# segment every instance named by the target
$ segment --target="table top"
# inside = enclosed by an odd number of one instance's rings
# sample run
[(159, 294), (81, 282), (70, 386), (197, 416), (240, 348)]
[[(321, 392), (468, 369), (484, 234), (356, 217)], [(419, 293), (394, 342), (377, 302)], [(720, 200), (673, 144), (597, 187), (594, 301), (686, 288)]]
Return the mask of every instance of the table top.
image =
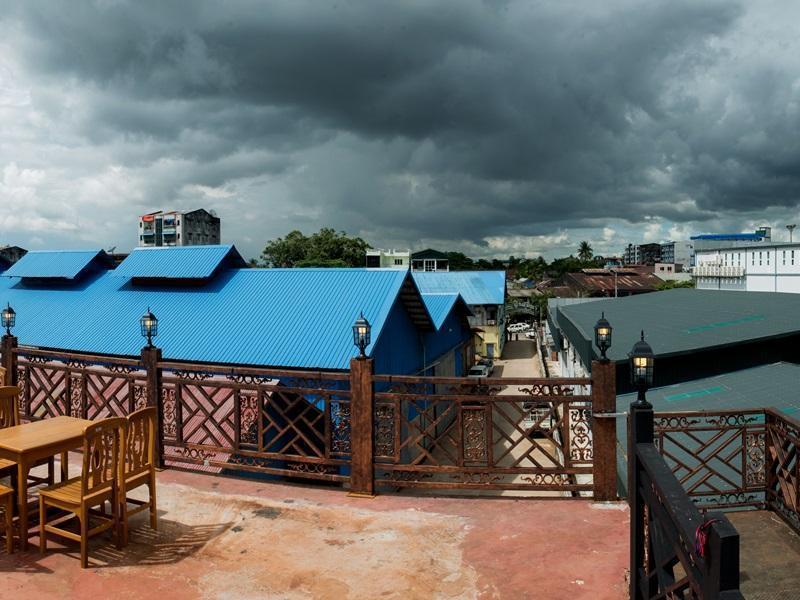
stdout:
[(21, 454), (46, 447), (82, 438), (85, 427), (93, 423), (92, 421), (66, 416), (60, 416), (49, 419), (45, 419), (8, 428), (0, 429), (0, 449), (10, 452)]

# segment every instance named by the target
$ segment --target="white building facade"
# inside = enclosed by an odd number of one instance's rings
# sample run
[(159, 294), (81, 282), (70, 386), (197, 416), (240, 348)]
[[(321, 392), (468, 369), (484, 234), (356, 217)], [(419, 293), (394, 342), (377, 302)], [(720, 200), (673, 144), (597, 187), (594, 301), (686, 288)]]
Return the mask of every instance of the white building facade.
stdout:
[(800, 293), (800, 243), (783, 243), (745, 247), (732, 247), (695, 251), (696, 265), (692, 274), (698, 289)]
[(366, 268), (382, 268), (409, 269), (410, 263), (410, 251), (406, 250), (405, 251), (395, 250), (371, 249), (366, 251)]

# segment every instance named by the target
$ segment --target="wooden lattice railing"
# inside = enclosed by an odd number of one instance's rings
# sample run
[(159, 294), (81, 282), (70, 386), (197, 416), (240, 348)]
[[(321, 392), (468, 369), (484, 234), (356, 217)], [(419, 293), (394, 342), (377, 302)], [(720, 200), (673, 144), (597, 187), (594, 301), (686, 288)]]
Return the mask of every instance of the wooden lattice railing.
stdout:
[(9, 383), (21, 386), (20, 407), (23, 420), (70, 416), (91, 419), (126, 415), (146, 405), (158, 407), (159, 425), (158, 451), (161, 465), (215, 472), (248, 472), (315, 479), (347, 484), (354, 493), (373, 494), (376, 483), (392, 488), (423, 487), (442, 489), (524, 490), (572, 497), (593, 495), (600, 500), (616, 499), (616, 471), (613, 420), (599, 418), (614, 411), (615, 389), (613, 364), (596, 363), (592, 379), (499, 378), (487, 379), (373, 375), (371, 359), (353, 359), (349, 372), (285, 370), (166, 361), (157, 347), (143, 348), (140, 359), (18, 347), (14, 337), (4, 336), (0, 350)]

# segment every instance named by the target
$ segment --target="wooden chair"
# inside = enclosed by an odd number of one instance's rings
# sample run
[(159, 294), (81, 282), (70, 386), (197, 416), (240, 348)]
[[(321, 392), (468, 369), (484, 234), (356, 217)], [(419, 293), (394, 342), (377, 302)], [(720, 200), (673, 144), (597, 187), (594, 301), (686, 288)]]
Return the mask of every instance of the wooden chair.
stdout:
[[(2, 386), (0, 389), (0, 429), (20, 425), (20, 420), (18, 398), (21, 390), (15, 386)], [(34, 466), (38, 466), (46, 464), (48, 467), (48, 474), (46, 478), (42, 478), (34, 476), (29, 476), (29, 480), (35, 484), (45, 483), (51, 486), (54, 482), (54, 457), (49, 457), (34, 464)], [(16, 488), (17, 466), (15, 462), (5, 459), (0, 459), (0, 478), (7, 477), (11, 477), (12, 487)]]
[[(40, 490), (40, 553), (45, 554), (47, 533), (55, 533), (63, 537), (81, 542), (81, 568), (88, 568), (88, 539), (108, 529), (113, 529), (118, 549), (122, 545), (119, 533), (119, 509), (118, 490), (121, 468), (121, 460), (124, 450), (124, 434), (126, 422), (124, 418), (110, 418), (88, 425), (84, 431), (82, 475), (65, 482)], [(80, 535), (47, 523), (47, 510), (50, 506), (72, 513), (80, 522)], [(112, 513), (110, 517), (91, 508), (104, 506), (106, 501), (110, 502)], [(99, 525), (90, 529), (89, 515), (101, 521)]]
[(5, 521), (4, 519), (5, 524), (4, 528), (5, 532), (7, 554), (13, 554), (13, 520), (14, 498), (14, 491), (10, 488), (0, 485), (0, 506), (4, 506)]
[[(157, 430), (157, 408), (147, 407), (134, 412), (127, 417), (126, 440), (123, 461), (123, 475), (121, 479), (119, 491), (123, 544), (128, 544), (129, 529), (128, 525), (129, 517), (149, 509), (150, 515), (150, 525), (153, 530), (157, 530), (155, 448)], [(127, 492), (147, 484), (149, 492), (149, 500), (144, 501), (127, 497)], [(129, 509), (128, 504), (133, 504), (136, 508)]]

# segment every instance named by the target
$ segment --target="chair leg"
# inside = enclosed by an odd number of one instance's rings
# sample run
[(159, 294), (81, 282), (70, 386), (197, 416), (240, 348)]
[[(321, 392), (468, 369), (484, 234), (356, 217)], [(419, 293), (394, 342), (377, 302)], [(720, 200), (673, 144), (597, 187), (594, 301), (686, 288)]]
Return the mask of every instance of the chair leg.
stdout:
[(54, 457), (51, 456), (48, 460), (47, 464), (48, 470), (48, 485), (52, 487), (55, 483), (55, 474)]
[(5, 508), (5, 523), (6, 545), (7, 552), (9, 555), (13, 553), (13, 495), (9, 495), (6, 501)]
[(79, 521), (80, 519), (81, 537), (80, 547), (81, 555), (81, 568), (88, 568), (88, 524), (89, 526), (88, 510), (86, 506), (82, 505), (80, 510)]
[(46, 506), (44, 497), (40, 496), (39, 501), (39, 540), (40, 554), (44, 555), (47, 547), (46, 530)]
[(117, 549), (122, 549), (127, 542), (123, 534), (120, 515), (120, 502), (117, 494), (115, 493), (112, 498), (111, 502), (112, 506), (112, 511), (113, 525), (112, 529), (114, 537), (115, 543)]
[(155, 472), (150, 476), (148, 487), (149, 487), (150, 513), (151, 527), (154, 531), (158, 531), (157, 522), (157, 512), (156, 487)]

